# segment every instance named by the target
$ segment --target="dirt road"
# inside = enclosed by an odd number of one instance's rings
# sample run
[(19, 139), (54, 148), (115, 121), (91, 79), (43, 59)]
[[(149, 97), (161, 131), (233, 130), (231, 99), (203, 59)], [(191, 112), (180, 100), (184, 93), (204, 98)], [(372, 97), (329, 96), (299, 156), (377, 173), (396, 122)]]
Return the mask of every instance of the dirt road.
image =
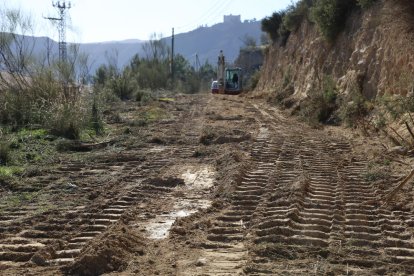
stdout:
[[(266, 104), (241, 97), (212, 95), (197, 95), (168, 98), (142, 108), (135, 103), (120, 103), (106, 114), (110, 136), (108, 146), (90, 151), (62, 154), (60, 162), (36, 174), (23, 177), (19, 190), (12, 192), (2, 191), (0, 230), (0, 275), (49, 275), (66, 274), (83, 275), (116, 274), (121, 271), (125, 275), (279, 275), (331, 274), (336, 275), (413, 274), (414, 270), (414, 219), (412, 205), (412, 188), (408, 188), (393, 203), (383, 204), (383, 197), (397, 185), (404, 175), (404, 166), (400, 171), (386, 169), (392, 166), (389, 160), (379, 165), (351, 139), (333, 131), (312, 129)], [(10, 198), (22, 194), (33, 197), (10, 205)], [(151, 119), (144, 122), (140, 119), (145, 112)], [(370, 171), (375, 164), (383, 174)]]

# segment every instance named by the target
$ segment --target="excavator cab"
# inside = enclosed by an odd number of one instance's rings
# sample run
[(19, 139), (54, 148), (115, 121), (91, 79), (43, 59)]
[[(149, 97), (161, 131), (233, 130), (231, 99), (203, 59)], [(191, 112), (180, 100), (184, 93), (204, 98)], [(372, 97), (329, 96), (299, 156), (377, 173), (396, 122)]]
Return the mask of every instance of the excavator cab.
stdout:
[(226, 68), (225, 71), (225, 93), (228, 94), (239, 94), (242, 90), (242, 72), (241, 68)]

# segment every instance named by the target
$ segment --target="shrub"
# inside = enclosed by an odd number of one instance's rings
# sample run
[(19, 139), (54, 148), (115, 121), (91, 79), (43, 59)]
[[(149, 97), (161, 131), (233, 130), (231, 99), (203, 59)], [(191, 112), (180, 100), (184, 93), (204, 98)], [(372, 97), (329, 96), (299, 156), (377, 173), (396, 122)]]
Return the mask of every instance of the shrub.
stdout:
[(39, 72), (32, 77), (32, 82), (30, 87), (24, 87), (12, 86), (5, 90), (2, 90), (0, 94), (0, 119), (1, 123), (14, 126), (15, 128), (19, 128), (34, 124), (43, 125), (48, 117), (48, 110), (57, 102), (61, 101), (63, 98), (63, 90), (61, 85), (53, 79), (52, 71), (47, 70)]
[(264, 18), (261, 22), (261, 30), (264, 32), (268, 33), (270, 37), (273, 42), (276, 42), (280, 35), (279, 34), (279, 29), (282, 23), (283, 17), (284, 14), (280, 12), (273, 12), (272, 16)]
[(134, 85), (132, 81), (132, 77), (129, 71), (125, 70), (123, 73), (113, 78), (110, 83), (110, 87), (115, 95), (122, 100), (126, 100), (131, 99), (134, 91)]
[(325, 123), (336, 123), (336, 119), (333, 115), (338, 106), (337, 105), (337, 91), (335, 82), (331, 76), (325, 76), (322, 81), (320, 89), (313, 91), (309, 91), (310, 95), (308, 100), (301, 103), (300, 109), (300, 113), (302, 117), (306, 119), (310, 124)]
[(260, 79), (261, 75), (261, 71), (260, 70), (256, 70), (258, 71), (255, 71), (249, 79), (248, 81), (248, 85), (249, 89), (254, 90), (256, 87)]
[(339, 115), (341, 119), (346, 125), (351, 127), (356, 126), (363, 123), (364, 119), (368, 114), (371, 108), (369, 103), (365, 99), (360, 91), (354, 91), (348, 96), (349, 98), (342, 103), (339, 111)]
[(100, 110), (98, 106), (98, 102), (95, 96), (93, 99), (92, 107), (91, 122), (92, 129), (94, 130), (94, 131), (96, 135), (100, 135), (104, 133), (104, 126)]
[(305, 1), (303, 0), (291, 5), (287, 8), (285, 16), (283, 18), (283, 24), (285, 28), (291, 32), (295, 32), (299, 27), (303, 20), (308, 16), (308, 12), (309, 8), (312, 4), (311, 1)]
[(284, 70), (282, 82), (277, 88), (274, 94), (269, 99), (269, 101), (273, 102), (286, 108), (291, 108), (294, 103), (294, 101), (287, 99), (295, 92), (294, 87), (292, 79), (293, 78), (291, 70), (291, 69), (290, 65), (285, 72)]
[(352, 10), (356, 4), (355, 0), (317, 0), (314, 5), (311, 9), (311, 16), (313, 21), (316, 22), (320, 30), (325, 37), (326, 38), (331, 41), (335, 40), (336, 36), (343, 30), (347, 17)]
[(141, 103), (144, 104), (148, 103), (151, 99), (151, 92), (148, 90), (136, 90), (135, 93), (135, 99), (136, 101)]
[(79, 104), (75, 105), (71, 104), (62, 104), (55, 107), (49, 120), (48, 121), (48, 128), (51, 134), (58, 136), (64, 137), (70, 139), (79, 139), (82, 129), (86, 128), (85, 122), (85, 118), (88, 118), (83, 108), (80, 107)]
[(5, 142), (0, 142), (0, 165), (6, 165), (10, 162), (11, 156), (11, 151), (10, 144)]

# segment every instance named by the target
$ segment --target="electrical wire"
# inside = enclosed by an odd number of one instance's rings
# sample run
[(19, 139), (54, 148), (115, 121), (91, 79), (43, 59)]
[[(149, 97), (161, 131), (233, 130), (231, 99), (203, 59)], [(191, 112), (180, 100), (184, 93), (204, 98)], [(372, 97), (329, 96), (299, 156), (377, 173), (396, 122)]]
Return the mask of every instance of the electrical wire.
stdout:
[(223, 16), (223, 13), (228, 7), (231, 4), (232, 0), (222, 1), (224, 0), (217, 0), (209, 9), (203, 16), (198, 18), (197, 21), (194, 21), (188, 24), (182, 25), (184, 26), (180, 26), (176, 29), (180, 32), (183, 32), (195, 29), (197, 27), (205, 24), (208, 22), (213, 22), (212, 19), (216, 20), (217, 19)]

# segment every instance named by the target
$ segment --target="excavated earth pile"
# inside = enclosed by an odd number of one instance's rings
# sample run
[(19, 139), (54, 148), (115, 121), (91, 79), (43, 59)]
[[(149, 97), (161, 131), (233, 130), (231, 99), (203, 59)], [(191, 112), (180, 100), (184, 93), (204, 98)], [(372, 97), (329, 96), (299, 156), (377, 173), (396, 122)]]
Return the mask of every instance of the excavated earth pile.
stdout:
[[(117, 114), (106, 114), (117, 118), (109, 125), (112, 133), (111, 143), (88, 152), (62, 154), (60, 163), (38, 175), (23, 177), (20, 188), (38, 187), (38, 196), (27, 204), (11, 206), (1, 201), (0, 240), (0, 275), (99, 275), (103, 273), (129, 275), (305, 275), (309, 274), (354, 275), (414, 274), (414, 218), (412, 206), (413, 186), (407, 185), (391, 203), (383, 199), (408, 173), (410, 159), (391, 161), (389, 174), (373, 179), (366, 173), (372, 162), (370, 153), (379, 150), (359, 137), (353, 137), (344, 131), (312, 129), (286, 116), (275, 108), (240, 97), (213, 95), (177, 96), (173, 100), (159, 102), (152, 110), (162, 114), (158, 119), (143, 123), (138, 122), (140, 112), (149, 108), (130, 102), (115, 107)], [(357, 145), (363, 144), (364, 152)]]

